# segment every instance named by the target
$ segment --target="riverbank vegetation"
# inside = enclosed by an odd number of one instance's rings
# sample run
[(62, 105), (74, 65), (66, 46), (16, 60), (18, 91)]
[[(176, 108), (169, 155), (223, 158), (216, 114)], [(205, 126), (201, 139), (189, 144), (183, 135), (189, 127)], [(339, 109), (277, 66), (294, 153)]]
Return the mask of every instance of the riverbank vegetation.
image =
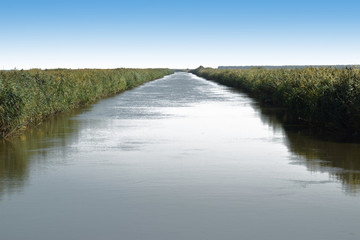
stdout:
[(360, 138), (360, 69), (354, 68), (339, 69), (330, 67), (326, 68), (282, 69), (214, 69), (201, 67), (190, 72), (207, 79), (213, 80), (222, 84), (241, 89), (264, 103), (286, 108), (291, 115), (294, 121), (299, 121), (313, 126), (322, 128), (337, 134), (343, 134), (357, 138)]
[(75, 70), (63, 69), (45, 70), (34, 69), (26, 70), (0, 71), (0, 138), (4, 138), (12, 135), (30, 124), (36, 123), (53, 114), (66, 111), (84, 105), (91, 103), (102, 97), (114, 94), (137, 86), (148, 81), (160, 78), (173, 72), (172, 70), (166, 69), (111, 69), (107, 70), (91, 69)]

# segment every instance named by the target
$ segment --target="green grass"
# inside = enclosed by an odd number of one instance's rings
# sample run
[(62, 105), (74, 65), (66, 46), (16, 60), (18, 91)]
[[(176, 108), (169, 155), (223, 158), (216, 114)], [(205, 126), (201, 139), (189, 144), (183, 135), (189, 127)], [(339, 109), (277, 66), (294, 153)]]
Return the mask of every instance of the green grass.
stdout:
[(285, 107), (295, 120), (299, 120), (313, 126), (324, 128), (339, 133), (349, 134), (355, 136), (360, 136), (360, 70), (356, 68), (343, 69), (327, 68), (283, 69), (248, 69), (244, 70), (228, 69), (214, 69), (201, 67), (191, 71), (196, 75), (230, 86), (241, 89), (262, 102), (276, 106)]
[(29, 125), (38, 122), (55, 113), (67, 111), (74, 108), (91, 103), (102, 97), (108, 96), (137, 86), (148, 81), (160, 78), (173, 72), (172, 70), (166, 69), (121, 69), (103, 70), (95, 69), (73, 70), (64, 69), (46, 70), (33, 69), (26, 71), (0, 71), (0, 138), (5, 138), (10, 136)]

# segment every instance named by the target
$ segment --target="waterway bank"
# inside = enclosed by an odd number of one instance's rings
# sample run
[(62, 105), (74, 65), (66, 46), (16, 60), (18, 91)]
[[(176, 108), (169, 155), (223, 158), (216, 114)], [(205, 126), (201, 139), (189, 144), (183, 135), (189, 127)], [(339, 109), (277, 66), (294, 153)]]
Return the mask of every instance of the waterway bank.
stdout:
[(288, 120), (296, 123), (305, 124), (310, 127), (321, 129), (329, 135), (337, 135), (352, 141), (360, 141), (360, 70), (355, 68), (346, 69), (324, 68), (284, 69), (243, 69), (239, 70), (233, 69), (214, 69), (201, 67), (190, 72), (207, 79), (215, 81), (222, 84), (240, 89), (248, 93), (253, 97), (263, 103), (274, 106), (283, 107), (287, 109)]
[(62, 69), (45, 70), (34, 69), (26, 71), (22, 70), (18, 71), (0, 71), (0, 138), (5, 138), (11, 136), (24, 129), (30, 124), (38, 123), (55, 113), (68, 111), (77, 107), (86, 105), (106, 96), (112, 95), (137, 86), (145, 82), (160, 78), (173, 72), (172, 70), (166, 69), (85, 69), (78, 70)]

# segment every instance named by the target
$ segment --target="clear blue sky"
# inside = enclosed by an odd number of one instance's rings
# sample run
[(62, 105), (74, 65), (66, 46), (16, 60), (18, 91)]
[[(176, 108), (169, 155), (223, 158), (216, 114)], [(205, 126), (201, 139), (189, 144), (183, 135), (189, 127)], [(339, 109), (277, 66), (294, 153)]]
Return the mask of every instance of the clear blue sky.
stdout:
[(25, 68), (105, 68), (128, 67), (144, 68), (149, 67), (194, 68), (200, 65), (214, 67), (221, 65), (256, 65), (319, 64), (360, 64), (360, 1), (318, 1), (314, 0), (290, 1), (232, 1), (228, 0), (214, 1), (189, 1), (133, 0), (125, 1), (99, 0), (63, 0), (59, 1), (49, 0), (0, 0), (0, 69)]

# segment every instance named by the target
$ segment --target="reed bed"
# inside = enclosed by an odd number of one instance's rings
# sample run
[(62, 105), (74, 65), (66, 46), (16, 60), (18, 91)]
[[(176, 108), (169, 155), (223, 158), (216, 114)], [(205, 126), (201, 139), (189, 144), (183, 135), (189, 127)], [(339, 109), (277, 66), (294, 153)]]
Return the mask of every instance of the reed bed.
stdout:
[(332, 67), (324, 68), (284, 69), (260, 69), (262, 68), (240, 70), (236, 69), (214, 69), (201, 67), (190, 72), (207, 79), (213, 80), (222, 84), (241, 89), (262, 102), (276, 106), (285, 107), (292, 116), (294, 120), (303, 122), (316, 127), (320, 127), (329, 131), (354, 136), (360, 136), (360, 70), (356, 68), (337, 69)]
[(74, 70), (64, 69), (43, 70), (35, 69), (27, 70), (0, 71), (0, 138), (5, 138), (10, 136), (31, 124), (37, 123), (50, 115), (60, 112), (64, 112), (77, 107), (91, 103), (102, 97), (108, 96), (137, 86), (148, 81), (160, 78), (173, 72), (172, 70), (166, 69), (111, 69), (107, 70), (93, 69)]

